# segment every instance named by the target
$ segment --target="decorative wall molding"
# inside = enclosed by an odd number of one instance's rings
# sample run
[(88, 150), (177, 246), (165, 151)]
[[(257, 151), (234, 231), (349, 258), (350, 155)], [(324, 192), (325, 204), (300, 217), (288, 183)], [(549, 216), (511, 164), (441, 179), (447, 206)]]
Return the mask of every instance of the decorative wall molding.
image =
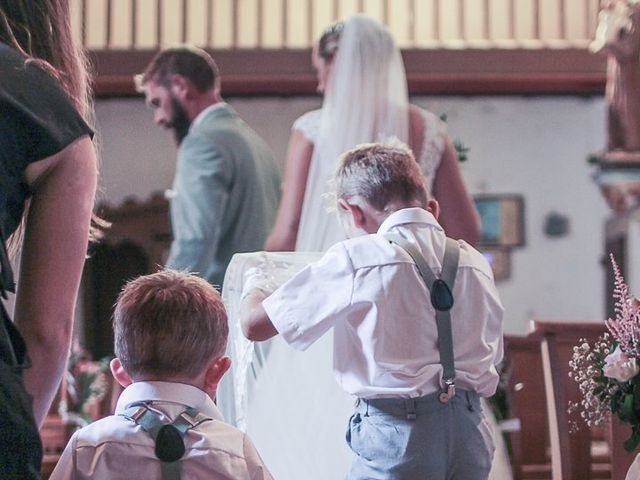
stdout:
[[(562, 49), (469, 49), (403, 50), (410, 94), (425, 94), (444, 95), (556, 94), (601, 95), (604, 91), (606, 58), (589, 53), (586, 49), (566, 48)], [(229, 96), (295, 96), (316, 94), (316, 77), (311, 65), (311, 50), (257, 49), (210, 50), (220, 67), (222, 78), (222, 94)], [(155, 50), (102, 50), (89, 53), (95, 72), (95, 92), (98, 97), (138, 95), (133, 84), (133, 75), (142, 71), (156, 52)]]

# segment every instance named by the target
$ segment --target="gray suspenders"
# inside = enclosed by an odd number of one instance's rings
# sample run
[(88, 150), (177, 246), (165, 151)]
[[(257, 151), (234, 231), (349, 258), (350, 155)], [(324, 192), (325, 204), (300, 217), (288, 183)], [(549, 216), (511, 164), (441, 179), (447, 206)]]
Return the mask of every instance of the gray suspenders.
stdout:
[(448, 402), (455, 394), (455, 373), (450, 311), (454, 301), (452, 292), (456, 277), (460, 251), (458, 241), (446, 237), (445, 251), (440, 278), (436, 277), (417, 247), (399, 235), (387, 232), (384, 236), (388, 241), (401, 247), (409, 254), (414, 261), (430, 294), (430, 300), (436, 311), (436, 320), (438, 336), (438, 347), (440, 358), (440, 362), (443, 368), (443, 390), (438, 399), (443, 403)]
[(155, 455), (161, 462), (162, 480), (181, 480), (181, 459), (185, 452), (183, 438), (188, 430), (212, 419), (190, 407), (186, 408), (172, 423), (165, 423), (160, 420), (159, 414), (152, 410), (144, 403), (137, 403), (120, 414), (142, 427), (155, 441)]

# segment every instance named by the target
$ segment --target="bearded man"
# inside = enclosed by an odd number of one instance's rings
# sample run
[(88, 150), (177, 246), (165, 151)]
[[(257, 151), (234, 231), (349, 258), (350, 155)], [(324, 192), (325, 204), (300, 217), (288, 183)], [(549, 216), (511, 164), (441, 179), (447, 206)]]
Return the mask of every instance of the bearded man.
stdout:
[(170, 204), (173, 239), (166, 266), (173, 269), (196, 272), (211, 283), (221, 289), (227, 265), (234, 253), (261, 250), (274, 222), (280, 196), (281, 181), (278, 167), (268, 146), (237, 114), (220, 96), (220, 77), (218, 68), (211, 56), (203, 50), (190, 47), (179, 47), (163, 50), (156, 55), (142, 74), (136, 76), (137, 88), (145, 94), (146, 102), (153, 111), (155, 123), (174, 132), (179, 147), (177, 163)]

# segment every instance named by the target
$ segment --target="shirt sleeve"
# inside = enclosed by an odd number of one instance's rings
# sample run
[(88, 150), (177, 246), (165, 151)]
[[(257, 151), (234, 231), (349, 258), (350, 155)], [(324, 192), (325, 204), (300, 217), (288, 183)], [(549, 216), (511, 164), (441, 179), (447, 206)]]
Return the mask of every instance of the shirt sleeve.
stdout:
[(174, 237), (166, 265), (171, 268), (204, 274), (213, 262), (219, 245), (221, 233), (220, 229), (221, 221), (229, 199), (229, 191), (232, 180), (232, 169), (222, 154), (205, 138), (199, 136), (191, 138), (185, 138), (178, 154), (178, 166), (173, 188), (175, 197), (171, 199), (171, 218)]
[(306, 139), (312, 143), (315, 143), (317, 139), (320, 127), (321, 115), (321, 110), (314, 110), (305, 113), (294, 121), (291, 130), (301, 132)]
[(57, 80), (34, 61), (26, 62), (24, 58), (12, 49), (4, 47), (0, 52), (0, 63), (2, 70), (0, 81), (0, 131), (7, 134), (8, 139), (3, 139), (1, 156), (11, 157), (16, 169), (21, 173), (28, 164), (48, 157), (62, 150), (77, 139), (85, 135), (93, 136), (93, 132), (75, 108)]
[(49, 478), (51, 480), (73, 480), (77, 478), (75, 471), (75, 457), (77, 438), (77, 431), (69, 441), (66, 446), (59, 460)]
[(293, 347), (300, 350), (305, 350), (338, 322), (346, 320), (351, 306), (355, 272), (348, 253), (343, 244), (339, 243), (330, 248), (321, 260), (306, 267), (284, 284), (263, 302), (263, 306), (269, 318), (281, 336)]
[(248, 476), (250, 480), (274, 480), (258, 453), (255, 447), (247, 435), (245, 435), (243, 441), (244, 456), (247, 466)]

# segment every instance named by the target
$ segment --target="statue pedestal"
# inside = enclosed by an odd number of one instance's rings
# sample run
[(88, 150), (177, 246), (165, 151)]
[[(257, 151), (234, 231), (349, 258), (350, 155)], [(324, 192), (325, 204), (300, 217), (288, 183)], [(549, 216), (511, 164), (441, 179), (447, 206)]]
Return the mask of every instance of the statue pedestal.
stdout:
[(592, 155), (587, 160), (596, 166), (593, 176), (594, 181), (598, 184), (609, 206), (616, 212), (622, 212), (640, 204), (640, 151), (611, 151)]
[(616, 150), (605, 152), (599, 155), (595, 155), (594, 157), (599, 159), (600, 165), (606, 168), (613, 167), (625, 168), (626, 167), (633, 167), (640, 168), (640, 151), (629, 151)]

